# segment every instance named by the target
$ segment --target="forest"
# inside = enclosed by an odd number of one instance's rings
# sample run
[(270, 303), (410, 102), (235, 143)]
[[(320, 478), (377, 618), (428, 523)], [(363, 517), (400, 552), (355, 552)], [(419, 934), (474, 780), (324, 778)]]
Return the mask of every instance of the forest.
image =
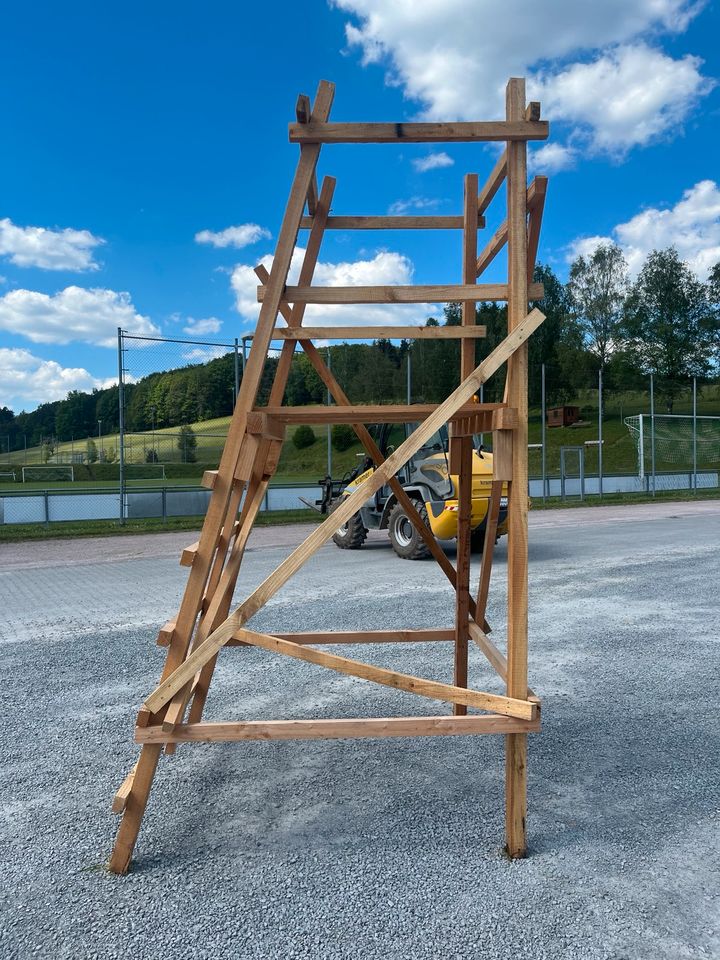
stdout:
[[(627, 263), (620, 249), (608, 243), (573, 261), (566, 284), (560, 281), (549, 265), (537, 267), (534, 280), (544, 283), (545, 297), (537, 303), (547, 318), (529, 343), (529, 401), (534, 407), (540, 403), (540, 368), (545, 365), (548, 404), (571, 402), (582, 389), (595, 386), (601, 369), (605, 392), (643, 389), (651, 372), (655, 375), (657, 397), (667, 412), (692, 378), (717, 378), (720, 361), (720, 262), (712, 268), (707, 282), (702, 282), (673, 248), (650, 253), (634, 282), (629, 281)], [(458, 341), (376, 341), (372, 343), (337, 344), (328, 348), (332, 370), (353, 403), (403, 402), (406, 396), (407, 366), (411, 363), (412, 402), (441, 402), (458, 383)], [(206, 362), (154, 373), (125, 386), (125, 426), (129, 433), (171, 427), (230, 415), (233, 401), (234, 357), (231, 352)], [(86, 393), (72, 390), (65, 399), (39, 405), (35, 411), (15, 413), (7, 407), (0, 407), (2, 452), (94, 436), (100, 419), (107, 434), (118, 430), (118, 386)], [(302, 351), (294, 355), (286, 391), (287, 404), (324, 403), (327, 391)], [(478, 303), (476, 310), (477, 323), (487, 327), (487, 337), (475, 342), (478, 362), (500, 342), (506, 331), (506, 307), (500, 303)], [(441, 319), (428, 318), (427, 325), (459, 325), (460, 305), (446, 304)], [(267, 358), (258, 404), (266, 402), (277, 358)], [(485, 400), (501, 400), (502, 379), (494, 378), (485, 387)]]

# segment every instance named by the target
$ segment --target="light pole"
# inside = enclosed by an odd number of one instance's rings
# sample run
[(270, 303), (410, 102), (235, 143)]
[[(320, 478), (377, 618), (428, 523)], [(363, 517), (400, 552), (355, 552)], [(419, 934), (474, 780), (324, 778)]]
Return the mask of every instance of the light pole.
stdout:
[(104, 462), (104, 454), (102, 434), (102, 419), (98, 419), (98, 436), (100, 443), (101, 450), (100, 454), (100, 458), (101, 462)]
[(156, 442), (155, 436), (156, 422), (156, 413), (157, 409), (156, 405), (152, 405), (150, 408), (152, 419), (152, 442), (153, 458), (153, 462), (157, 462), (158, 459), (156, 449), (155, 450)]

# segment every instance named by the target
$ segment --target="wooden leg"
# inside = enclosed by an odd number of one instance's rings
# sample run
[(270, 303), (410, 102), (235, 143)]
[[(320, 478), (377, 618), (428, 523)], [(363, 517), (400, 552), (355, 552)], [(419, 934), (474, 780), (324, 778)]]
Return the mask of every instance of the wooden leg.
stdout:
[[(454, 668), (454, 685), (460, 687), (468, 687), (468, 622), (470, 601), (469, 592), (470, 573), (472, 489), (472, 466), (473, 446), (471, 437), (467, 436), (458, 439), (459, 452), (458, 531), (457, 542), (456, 625)], [(455, 703), (453, 709), (454, 714), (459, 716), (468, 713), (465, 704)]]
[(526, 854), (527, 774), (527, 734), (506, 734), (506, 852), (512, 859), (523, 858)]
[(127, 800), (111, 857), (108, 864), (108, 868), (112, 873), (125, 874), (129, 867), (160, 755), (162, 751), (162, 745), (143, 745), (136, 769), (131, 790)]

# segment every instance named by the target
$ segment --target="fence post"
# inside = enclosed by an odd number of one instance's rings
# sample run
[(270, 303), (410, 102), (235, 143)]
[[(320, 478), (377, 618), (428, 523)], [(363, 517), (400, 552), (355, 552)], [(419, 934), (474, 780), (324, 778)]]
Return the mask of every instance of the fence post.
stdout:
[(695, 495), (697, 492), (697, 378), (693, 376), (693, 488)]
[(598, 401), (599, 405), (598, 414), (598, 485), (599, 497), (603, 498), (603, 424), (602, 420), (603, 414), (603, 392), (602, 369), (601, 367), (598, 374)]
[(544, 362), (541, 366), (541, 442), (542, 446), (541, 453), (542, 496), (543, 503), (548, 495), (546, 487), (547, 482), (546, 477), (546, 395), (545, 365)]
[(44, 523), (46, 527), (49, 526), (49, 493), (47, 489), (43, 490), (44, 508), (44, 514), (45, 516)]
[(167, 520), (167, 501), (166, 497), (167, 493), (167, 488), (163, 485), (162, 492), (161, 502), (162, 506), (162, 520), (164, 524)]
[[(407, 405), (412, 404), (412, 387), (411, 352), (411, 348), (409, 345), (406, 353), (407, 365), (407, 383), (406, 387)], [(347, 364), (346, 369), (347, 371)]]
[(118, 411), (119, 433), (118, 447), (119, 461), (119, 524), (124, 526), (125, 520), (125, 458), (124, 435), (124, 381), (123, 358), (123, 330), (118, 326)]
[[(331, 425), (327, 424), (327, 475), (332, 478), (332, 454), (331, 431)], [(327, 349), (327, 365), (328, 371), (331, 371), (331, 351), (329, 346)], [(331, 405), (331, 394), (328, 388), (327, 393), (326, 402), (328, 406)]]
[(655, 447), (655, 433), (654, 390), (654, 377), (652, 373), (650, 375), (650, 405), (651, 427), (651, 460), (652, 482), (652, 494), (655, 498), (656, 490), (656, 470)]

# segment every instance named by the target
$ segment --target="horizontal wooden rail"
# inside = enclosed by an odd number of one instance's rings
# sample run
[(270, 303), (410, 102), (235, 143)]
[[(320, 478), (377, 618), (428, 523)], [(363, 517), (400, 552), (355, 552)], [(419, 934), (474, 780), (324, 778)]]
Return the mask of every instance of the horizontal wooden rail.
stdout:
[(450, 641), (454, 639), (455, 633), (453, 628), (431, 629), (405, 630), (352, 631), (337, 631), (286, 633), (279, 633), (273, 634), (281, 639), (301, 644), (316, 644), (320, 645), (349, 644), (423, 642), (435, 642)]
[(221, 742), (255, 740), (338, 739), (374, 738), (413, 736), (455, 736), (485, 734), (528, 733), (539, 732), (541, 728), (539, 712), (534, 720), (528, 721), (497, 715), (440, 716), (344, 719), (254, 721), (246, 722), (203, 722), (179, 725), (169, 732), (158, 725), (135, 728), (135, 740), (139, 743)]
[[(284, 301), (292, 303), (338, 304), (401, 303), (506, 301), (508, 297), (508, 284), (463, 284), (459, 285), (375, 286), (343, 286), (333, 287), (311, 286), (286, 286), (283, 296)], [(531, 284), (528, 299), (538, 300), (543, 298), (543, 284)], [(264, 302), (266, 287), (260, 285), (257, 289), (258, 302)]]
[[(360, 405), (356, 406), (344, 405), (331, 406), (315, 405), (304, 405), (288, 407), (267, 407), (259, 408), (254, 412), (266, 414), (273, 419), (285, 423), (319, 424), (334, 423), (410, 423), (424, 421), (436, 411), (438, 405), (428, 404), (413, 404), (411, 405)], [(485, 415), (491, 418), (493, 410), (500, 408), (501, 404), (466, 404), (451, 415), (450, 422), (472, 416)]]
[(363, 143), (446, 142), (545, 140), (549, 134), (549, 124), (545, 121), (535, 121), (520, 120), (514, 121), (375, 123), (361, 123), (311, 122), (302, 124), (294, 123), (289, 124), (289, 141), (299, 143)]
[(319, 339), (348, 340), (383, 339), (411, 339), (444, 340), (485, 338), (487, 327), (480, 325), (474, 326), (457, 326), (429, 327), (413, 326), (364, 326), (276, 328), (273, 334), (273, 338), (297, 341)]
[[(331, 216), (327, 218), (325, 229), (346, 230), (384, 230), (388, 229), (401, 230), (434, 229), (463, 229), (463, 217), (459, 215), (409, 215), (405, 216), (347, 215), (345, 216)], [(315, 217), (307, 216), (302, 218), (299, 229), (312, 229)], [(485, 227), (485, 216), (478, 215), (478, 228)]]

